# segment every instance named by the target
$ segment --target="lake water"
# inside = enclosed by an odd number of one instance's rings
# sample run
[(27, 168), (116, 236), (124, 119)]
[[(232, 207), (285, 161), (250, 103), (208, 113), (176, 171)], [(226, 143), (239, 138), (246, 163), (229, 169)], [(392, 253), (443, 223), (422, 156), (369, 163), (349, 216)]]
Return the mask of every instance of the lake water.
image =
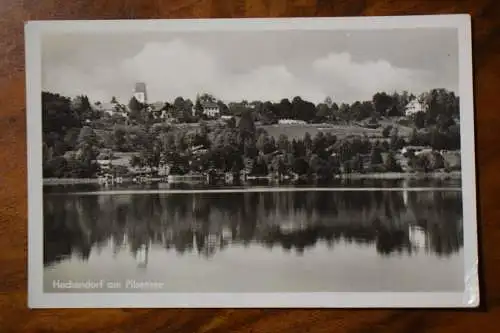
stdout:
[[(320, 291), (343, 292), (393, 291), (397, 292), (428, 291), (460, 291), (464, 289), (462, 197), (459, 181), (353, 181), (334, 185), (328, 190), (317, 191), (304, 188), (285, 187), (287, 191), (275, 191), (269, 186), (252, 187), (254, 192), (243, 192), (239, 186), (232, 189), (233, 193), (203, 192), (207, 187), (195, 187), (196, 193), (169, 190), (189, 188), (179, 185), (121, 186), (108, 193), (92, 185), (68, 186), (45, 186), (44, 198), (44, 288), (46, 292), (306, 292)], [(69, 283), (87, 282), (75, 289), (68, 289)]]

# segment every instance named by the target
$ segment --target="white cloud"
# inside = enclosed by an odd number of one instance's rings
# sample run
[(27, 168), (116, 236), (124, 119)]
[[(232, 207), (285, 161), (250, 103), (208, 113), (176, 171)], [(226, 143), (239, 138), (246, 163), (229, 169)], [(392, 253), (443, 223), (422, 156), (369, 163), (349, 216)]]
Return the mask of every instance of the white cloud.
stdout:
[(220, 76), (221, 72), (213, 56), (205, 52), (201, 49), (186, 44), (179, 40), (177, 40), (167, 43), (148, 43), (135, 57), (125, 60), (121, 67), (122, 71), (127, 74), (132, 87), (134, 82), (139, 81), (146, 82), (148, 89), (148, 93), (152, 99), (161, 99), (167, 97), (173, 98), (180, 95), (191, 95), (196, 94), (196, 91), (205, 90), (216, 84), (218, 79), (222, 79)]
[(388, 91), (386, 92), (406, 90), (414, 92), (419, 92), (429, 88), (431, 76), (429, 72), (394, 67), (388, 62), (383, 60), (364, 62), (355, 62), (348, 53), (340, 53), (338, 54), (330, 54), (326, 57), (318, 59), (313, 62), (312, 67), (315, 73), (322, 82), (329, 82), (333, 87), (331, 90), (333, 95), (349, 101), (360, 99), (370, 99), (373, 94), (379, 91)]
[(127, 102), (131, 95), (134, 83), (138, 81), (146, 82), (150, 100), (172, 100), (178, 96), (194, 98), (197, 92), (208, 92), (223, 100), (279, 100), (283, 98), (291, 98), (298, 95), (315, 102), (322, 101), (327, 95), (332, 96), (338, 102), (346, 101), (351, 102), (358, 99), (370, 99), (375, 92), (407, 89), (411, 91), (428, 89), (432, 84), (431, 78), (426, 72), (393, 67), (388, 61), (355, 62), (348, 53), (330, 54), (325, 57), (311, 60), (301, 63), (299, 68), (291, 68), (285, 63), (249, 68), (245, 71), (234, 72), (227, 69), (214, 50), (210, 52), (195, 44), (189, 44), (180, 39), (169, 42), (157, 43), (147, 43), (135, 56), (123, 59), (114, 59), (107, 64), (103, 63), (89, 71), (82, 66), (75, 65), (46, 64), (44, 68), (44, 89), (69, 95), (84, 94), (95, 100), (108, 100), (113, 96), (118, 96), (122, 102)]

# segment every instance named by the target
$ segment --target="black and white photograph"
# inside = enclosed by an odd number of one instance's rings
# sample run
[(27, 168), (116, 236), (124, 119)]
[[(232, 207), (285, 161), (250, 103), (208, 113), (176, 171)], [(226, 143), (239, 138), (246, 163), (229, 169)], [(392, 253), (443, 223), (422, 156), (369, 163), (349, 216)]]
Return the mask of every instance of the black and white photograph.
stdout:
[(29, 295), (31, 307), (472, 307), (478, 305), (476, 201), (470, 19), (466, 14), (418, 17), (257, 19), (28, 22), (26, 36), (29, 208)]

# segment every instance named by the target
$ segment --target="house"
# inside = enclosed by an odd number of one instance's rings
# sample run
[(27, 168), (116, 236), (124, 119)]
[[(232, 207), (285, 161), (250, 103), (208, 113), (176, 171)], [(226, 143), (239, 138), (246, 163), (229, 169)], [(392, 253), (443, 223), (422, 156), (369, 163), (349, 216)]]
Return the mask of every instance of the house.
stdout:
[(219, 116), (220, 112), (220, 109), (218, 104), (214, 102), (208, 101), (203, 101), (205, 102), (201, 102), (201, 103), (203, 110), (203, 114), (209, 117), (213, 118)]
[(112, 117), (113, 116), (120, 116), (126, 118), (128, 117), (128, 114), (123, 106), (117, 103), (101, 103), (95, 105), (95, 109), (98, 111), (108, 115)]
[(169, 103), (165, 102), (156, 102), (149, 105), (148, 109), (153, 115), (156, 119), (162, 119), (166, 121), (174, 121), (178, 119), (180, 111), (176, 109), (175, 106)]
[(415, 98), (408, 103), (405, 108), (405, 113), (407, 116), (415, 114), (419, 112), (425, 112), (426, 110), (426, 106)]
[(419, 155), (419, 154), (432, 152), (432, 148), (431, 147), (423, 146), (407, 146), (401, 149), (401, 154), (404, 155), (409, 152), (412, 151), (415, 155)]
[(278, 119), (278, 124), (283, 125), (292, 125), (290, 124), (304, 125), (308, 123), (306, 122), (301, 120), (289, 119), (280, 119), (279, 121)]
[(199, 145), (191, 148), (191, 153), (196, 156), (202, 155), (208, 152), (208, 151), (203, 145)]
[(148, 111), (152, 113), (154, 117), (154, 118), (159, 119), (158, 118), (166, 120), (173, 119), (175, 119), (176, 114), (176, 110), (175, 107), (168, 103), (164, 102), (157, 102), (150, 104), (148, 107)]
[[(206, 116), (211, 118), (215, 118), (219, 116), (220, 114), (220, 109), (219, 105), (215, 102), (211, 101), (201, 101), (200, 103), (202, 107), (202, 114)], [(193, 106), (192, 111), (193, 116), (197, 115), (196, 114), (196, 108), (197, 107)]]
[(244, 158), (244, 169), (243, 171), (248, 174), (250, 174), (252, 171), (255, 163), (254, 159), (250, 158)]

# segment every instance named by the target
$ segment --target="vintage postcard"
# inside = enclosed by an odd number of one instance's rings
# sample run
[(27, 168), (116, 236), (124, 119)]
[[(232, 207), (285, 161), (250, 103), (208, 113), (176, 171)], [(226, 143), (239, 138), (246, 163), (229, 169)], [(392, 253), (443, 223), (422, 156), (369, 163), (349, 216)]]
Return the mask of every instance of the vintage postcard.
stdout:
[(29, 307), (49, 307), (475, 307), (479, 305), (471, 34), (470, 16), (463, 15), (391, 17), (92, 21), (34, 21), (26, 23), (27, 112), (29, 212)]

